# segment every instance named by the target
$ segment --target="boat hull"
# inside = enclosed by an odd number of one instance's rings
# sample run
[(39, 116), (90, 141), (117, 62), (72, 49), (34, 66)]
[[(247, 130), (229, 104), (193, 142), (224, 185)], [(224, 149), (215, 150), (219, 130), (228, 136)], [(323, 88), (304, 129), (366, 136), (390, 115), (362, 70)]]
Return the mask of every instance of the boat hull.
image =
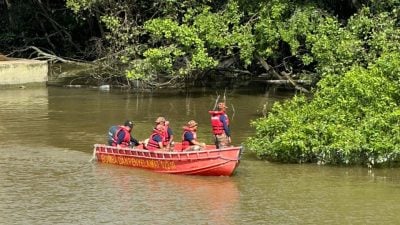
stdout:
[(230, 147), (222, 149), (214, 149), (216, 148), (208, 145), (207, 150), (201, 151), (175, 152), (155, 151), (150, 151), (138, 148), (120, 148), (99, 144), (94, 144), (94, 155), (98, 162), (146, 169), (161, 173), (210, 176), (231, 176), (239, 164), (242, 150), (242, 147)]

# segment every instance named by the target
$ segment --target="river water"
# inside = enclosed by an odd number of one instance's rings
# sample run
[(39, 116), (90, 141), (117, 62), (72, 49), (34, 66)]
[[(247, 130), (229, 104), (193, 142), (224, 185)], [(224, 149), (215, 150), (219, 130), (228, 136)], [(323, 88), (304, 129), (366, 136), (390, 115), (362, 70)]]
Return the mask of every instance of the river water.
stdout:
[[(246, 150), (236, 174), (231, 177), (201, 177), (158, 174), (138, 169), (90, 162), (94, 143), (105, 143), (108, 127), (129, 118), (135, 122), (134, 136), (141, 140), (149, 137), (155, 117), (163, 114), (171, 123), (176, 139), (180, 138), (182, 125), (191, 118), (199, 122), (199, 139), (207, 142), (211, 141), (208, 112), (213, 106), (218, 90), (199, 90), (189, 93), (185, 92), (133, 93), (118, 90), (106, 92), (95, 89), (69, 89), (50, 87), (39, 87), (22, 89), (0, 89), (0, 224), (220, 224), (374, 224), (398, 224), (400, 220), (400, 169), (372, 169), (353, 167), (331, 167), (327, 166), (275, 164), (257, 160)], [(249, 126), (249, 121), (262, 115), (264, 105), (268, 108), (273, 102), (289, 98), (289, 93), (253, 91), (227, 91), (228, 113), (232, 120), (233, 142), (237, 146), (255, 131)], [(224, 95), (223, 89), (219, 94)]]

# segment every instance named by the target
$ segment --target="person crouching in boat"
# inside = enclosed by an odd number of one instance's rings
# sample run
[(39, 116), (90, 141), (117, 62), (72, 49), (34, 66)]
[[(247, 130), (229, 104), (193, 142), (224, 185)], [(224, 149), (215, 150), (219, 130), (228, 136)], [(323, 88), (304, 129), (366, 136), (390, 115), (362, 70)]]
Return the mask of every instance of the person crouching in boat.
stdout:
[(183, 127), (182, 144), (182, 151), (197, 151), (201, 150), (206, 147), (206, 144), (205, 143), (201, 143), (197, 141), (197, 124), (194, 120), (190, 120), (187, 124), (187, 125)]
[(148, 142), (146, 146), (146, 149), (150, 151), (161, 150), (163, 151), (167, 149), (164, 148), (163, 142), (165, 138), (164, 135), (164, 126), (160, 124), (159, 124), (153, 129), (153, 133), (150, 136), (148, 140)]
[(224, 102), (220, 102), (219, 104), (218, 102), (218, 110), (216, 111), (209, 111), (209, 112), (211, 116), (211, 122), (213, 134), (214, 134), (215, 144), (217, 148), (222, 148), (226, 147), (231, 144), (231, 139), (228, 114), (227, 116), (226, 112), (226, 108), (227, 108)]
[(165, 148), (168, 150), (172, 147), (174, 146), (173, 137), (173, 132), (171, 128), (169, 126), (169, 121), (168, 121), (163, 117), (158, 117), (155, 122), (157, 127), (159, 124), (164, 126), (164, 132), (163, 136), (164, 136), (163, 144), (164, 148)]
[(112, 126), (109, 130), (109, 134), (108, 132), (109, 138), (108, 143), (110, 146), (123, 147), (137, 146), (141, 143), (130, 135), (133, 127), (133, 122), (129, 120), (128, 120), (126, 121), (125, 121), (124, 125), (118, 125)]

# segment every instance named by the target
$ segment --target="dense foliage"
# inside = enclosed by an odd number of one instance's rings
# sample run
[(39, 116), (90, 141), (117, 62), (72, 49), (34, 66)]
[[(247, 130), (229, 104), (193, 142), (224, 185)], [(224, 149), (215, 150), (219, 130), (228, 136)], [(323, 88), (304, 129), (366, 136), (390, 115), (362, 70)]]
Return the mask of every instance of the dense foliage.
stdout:
[(368, 165), (391, 164), (400, 162), (400, 57), (398, 53), (385, 54), (367, 68), (356, 66), (342, 76), (329, 75), (320, 81), (318, 90), (311, 100), (304, 96), (297, 96), (293, 99), (282, 103), (276, 103), (267, 118), (261, 118), (252, 123), (257, 132), (255, 137), (249, 138), (248, 143), (249, 147), (256, 152), (258, 156), (274, 161), (291, 162), (313, 162), (335, 164), (361, 164)]
[[(400, 97), (400, 57), (399, 1), (393, 1), (382, 4), (376, 4), (374, 8), (364, 7), (347, 21), (347, 25), (341, 29), (345, 36), (350, 37), (348, 45), (351, 51), (357, 52), (356, 57), (346, 54), (337, 58), (346, 58), (347, 66), (330, 63), (321, 67), (324, 77), (319, 83), (312, 98), (299, 95), (293, 99), (283, 103), (276, 103), (267, 117), (251, 122), (256, 129), (256, 135), (247, 140), (247, 145), (261, 158), (265, 158), (273, 161), (290, 162), (315, 162), (323, 164), (359, 164), (372, 166), (397, 165), (400, 161), (400, 113), (399, 109)], [(341, 66), (337, 71), (331, 65)], [(344, 67), (352, 68), (349, 70), (340, 70)], [(330, 48), (332, 52), (338, 50)], [(330, 45), (321, 45), (325, 47)]]
[(385, 42), (388, 35), (396, 36), (394, 31), (390, 27), (396, 26), (398, 0), (384, 1), (370, 0), (303, 1), (293, 0), (253, 0), (249, 1), (237, 0), (214, 1), (206, 0), (153, 0), (149, 1), (135, 0), (68, 0), (64, 1), (14, 0), (6, 0), (0, 7), (1, 26), (0, 31), (0, 47), (5, 54), (27, 46), (36, 46), (61, 56), (99, 61), (105, 76), (112, 74), (126, 75), (128, 79), (148, 82), (175, 81), (218, 74), (222, 80), (228, 77), (245, 77), (251, 79), (261, 74), (266, 79), (290, 80), (295, 86), (294, 80), (300, 79), (317, 82), (326, 73), (341, 73), (347, 71), (354, 63), (365, 64), (380, 55), (380, 48), (391, 48)]

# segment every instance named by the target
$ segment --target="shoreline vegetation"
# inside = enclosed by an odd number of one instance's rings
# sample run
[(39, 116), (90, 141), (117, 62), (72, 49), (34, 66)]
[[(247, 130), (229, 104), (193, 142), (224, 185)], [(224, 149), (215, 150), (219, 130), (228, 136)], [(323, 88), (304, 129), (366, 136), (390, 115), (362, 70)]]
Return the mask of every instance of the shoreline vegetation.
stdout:
[[(4, 56), (46, 60), (56, 67), (61, 66), (58, 62), (67, 62), (74, 67), (76, 76), (67, 81), (71, 85), (117, 85), (129, 88), (140, 87), (182, 89), (186, 87), (224, 85), (234, 88), (238, 86), (275, 85), (292, 88), (297, 93), (294, 98), (274, 105), (273, 109), (264, 117), (251, 122), (257, 133), (246, 142), (247, 148), (256, 153), (260, 159), (288, 163), (313, 163), (335, 165), (361, 165), (370, 167), (397, 166), (400, 161), (400, 113), (398, 109), (400, 102), (400, 23), (400, 0), (381, 1), (377, 0), (313, 1), (302, 2), (293, 0), (255, 1), (232, 0), (218, 1), (197, 0), (145, 1), (119, 1), (71, 0), (50, 2), (14, 0), (0, 3), (0, 48)], [(55, 78), (71, 77), (66, 73), (58, 73)]]
[(318, 83), (319, 89), (315, 91), (312, 100), (300, 94), (283, 103), (276, 103), (266, 117), (253, 121), (252, 125), (256, 130), (256, 135), (248, 139), (246, 145), (261, 158), (276, 162), (299, 163), (316, 163), (320, 165), (328, 164), (333, 165), (361, 165), (369, 167), (400, 167), (400, 110), (399, 106), (400, 96), (399, 90), (400, 78), (400, 53), (384, 55), (378, 60), (367, 68), (356, 66), (342, 76), (327, 76)]

